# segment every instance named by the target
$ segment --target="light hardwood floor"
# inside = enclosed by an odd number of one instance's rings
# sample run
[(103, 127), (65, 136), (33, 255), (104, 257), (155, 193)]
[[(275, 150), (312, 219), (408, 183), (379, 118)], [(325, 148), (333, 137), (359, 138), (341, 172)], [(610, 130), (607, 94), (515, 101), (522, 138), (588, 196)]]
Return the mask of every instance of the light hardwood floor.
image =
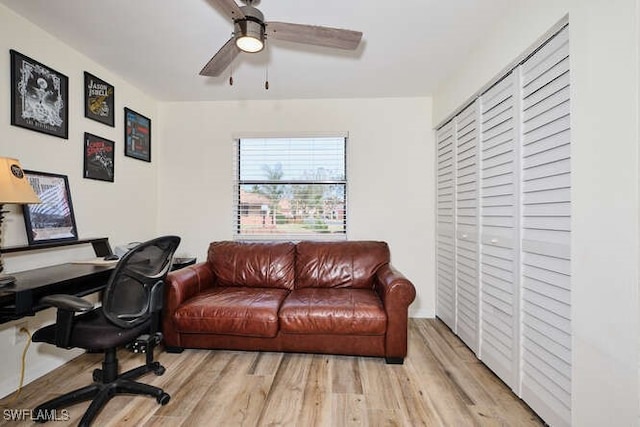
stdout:
[[(540, 426), (544, 423), (489, 370), (477, 360), (469, 349), (438, 319), (411, 319), (409, 326), (409, 353), (403, 365), (386, 365), (382, 358), (258, 352), (187, 350), (181, 354), (159, 353), (158, 360), (168, 369), (163, 376), (147, 375), (140, 380), (164, 388), (172, 397), (167, 406), (159, 406), (153, 398), (133, 396), (118, 396), (111, 400), (98, 416), (94, 425), (104, 426), (421, 426)], [(6, 410), (32, 409), (46, 399), (89, 383), (92, 370), (101, 363), (101, 354), (86, 354), (26, 386), (18, 397), (10, 396), (0, 400), (1, 426), (33, 425), (29, 419), (21, 422), (7, 420)], [(76, 425), (89, 403), (82, 403), (68, 408), (69, 421), (48, 422), (52, 426)], [(142, 362), (143, 356), (121, 351), (119, 355), (122, 369), (128, 369)]]

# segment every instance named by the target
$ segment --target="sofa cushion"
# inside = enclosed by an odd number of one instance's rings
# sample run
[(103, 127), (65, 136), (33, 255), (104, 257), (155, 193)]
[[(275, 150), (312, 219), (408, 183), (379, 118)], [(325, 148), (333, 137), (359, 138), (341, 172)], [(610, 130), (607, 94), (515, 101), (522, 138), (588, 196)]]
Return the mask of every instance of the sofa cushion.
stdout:
[(279, 313), (280, 323), (280, 328), (283, 333), (309, 334), (368, 335), (385, 335), (387, 319), (381, 300), (374, 291), (365, 289), (339, 289), (317, 288), (306, 288), (293, 290), (283, 303)]
[(180, 305), (174, 313), (172, 318), (176, 328), (179, 332), (190, 333), (206, 333), (236, 335), (260, 337), (275, 337), (278, 332), (278, 310), (289, 291), (283, 289), (223, 287), (224, 288), (214, 288), (195, 297)]
[(293, 289), (294, 279), (295, 245), (289, 242), (277, 243), (266, 242), (262, 243), (236, 242), (225, 241), (210, 243), (207, 262), (210, 264), (220, 286), (226, 286)]
[(375, 271), (383, 265), (389, 263), (390, 257), (388, 246), (385, 242), (361, 241), (319, 242), (305, 241), (297, 244), (296, 249), (296, 281), (295, 285), (296, 289), (312, 287), (335, 288), (355, 288), (372, 289)]

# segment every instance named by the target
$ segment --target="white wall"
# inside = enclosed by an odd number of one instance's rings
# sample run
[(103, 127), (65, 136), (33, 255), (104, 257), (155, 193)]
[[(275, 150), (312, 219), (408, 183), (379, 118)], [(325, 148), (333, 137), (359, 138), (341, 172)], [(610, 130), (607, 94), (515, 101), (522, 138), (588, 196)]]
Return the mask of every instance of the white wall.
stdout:
[(434, 123), (438, 123), (455, 108), (534, 42), (568, 12), (570, 23), (572, 160), (573, 211), (572, 216), (572, 276), (573, 380), (572, 384), (573, 426), (637, 425), (639, 418), (639, 385), (638, 378), (640, 319), (638, 287), (639, 244), (638, 175), (639, 112), (638, 0), (532, 0), (518, 2), (505, 12), (503, 23), (495, 27), (458, 73), (445, 84), (434, 97)]
[[(112, 245), (153, 237), (156, 231), (157, 183), (158, 157), (154, 138), (153, 163), (148, 163), (124, 157), (123, 126), (123, 106), (127, 106), (154, 119), (156, 111), (155, 101), (103, 67), (78, 53), (22, 18), (0, 5), (0, 70), (4, 70), (0, 79), (0, 156), (17, 157), (25, 169), (64, 174), (68, 176), (80, 238), (102, 236), (108, 236)], [(9, 49), (14, 49), (66, 75), (69, 79), (69, 139), (65, 140), (10, 125), (10, 60)], [(115, 85), (116, 117), (115, 128), (84, 118), (83, 97), (83, 71), (88, 71)], [(115, 183), (83, 179), (83, 132), (89, 132), (115, 141)], [(20, 361), (23, 345), (13, 346), (13, 323), (0, 324), (0, 350), (3, 362), (0, 366), (0, 396), (12, 392), (18, 385)], [(28, 255), (5, 255), (5, 273), (68, 261), (85, 256), (92, 256), (92, 250), (84, 248), (43, 251)], [(32, 345), (28, 352), (26, 378), (26, 383), (69, 359), (69, 351), (57, 351), (49, 346)], [(27, 244), (23, 217), (18, 206), (7, 206), (11, 212), (7, 215), (3, 230), (3, 246)], [(32, 331), (54, 317), (51, 309), (28, 320)]]
[(188, 103), (161, 104), (159, 114), (162, 129), (159, 224), (161, 233), (177, 233), (185, 239), (181, 250), (204, 260), (210, 241), (232, 239), (233, 171), (233, 136), (260, 133), (284, 135), (315, 132), (345, 131), (349, 132), (348, 149), (348, 239), (376, 239), (388, 241), (394, 263), (416, 286), (419, 295), (410, 310), (414, 316), (434, 316), (434, 156), (430, 98), (391, 98), (386, 99), (355, 99)]

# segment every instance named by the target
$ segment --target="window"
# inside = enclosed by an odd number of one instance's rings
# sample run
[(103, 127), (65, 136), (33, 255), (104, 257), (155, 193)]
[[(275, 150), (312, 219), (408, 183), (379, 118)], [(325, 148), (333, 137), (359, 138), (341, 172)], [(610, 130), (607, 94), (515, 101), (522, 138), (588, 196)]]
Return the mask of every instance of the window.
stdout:
[(300, 138), (242, 138), (237, 140), (236, 159), (236, 189), (234, 235), (236, 239), (268, 239), (289, 240), (312, 239), (346, 239), (346, 137)]

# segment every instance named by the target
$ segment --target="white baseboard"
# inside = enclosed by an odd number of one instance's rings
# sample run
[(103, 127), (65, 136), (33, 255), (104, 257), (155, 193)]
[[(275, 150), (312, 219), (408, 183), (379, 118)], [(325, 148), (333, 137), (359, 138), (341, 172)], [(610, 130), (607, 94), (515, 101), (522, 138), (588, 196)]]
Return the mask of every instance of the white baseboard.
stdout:
[(435, 314), (433, 311), (421, 309), (419, 310), (411, 310), (410, 308), (409, 313), (409, 317), (412, 318), (435, 318)]

